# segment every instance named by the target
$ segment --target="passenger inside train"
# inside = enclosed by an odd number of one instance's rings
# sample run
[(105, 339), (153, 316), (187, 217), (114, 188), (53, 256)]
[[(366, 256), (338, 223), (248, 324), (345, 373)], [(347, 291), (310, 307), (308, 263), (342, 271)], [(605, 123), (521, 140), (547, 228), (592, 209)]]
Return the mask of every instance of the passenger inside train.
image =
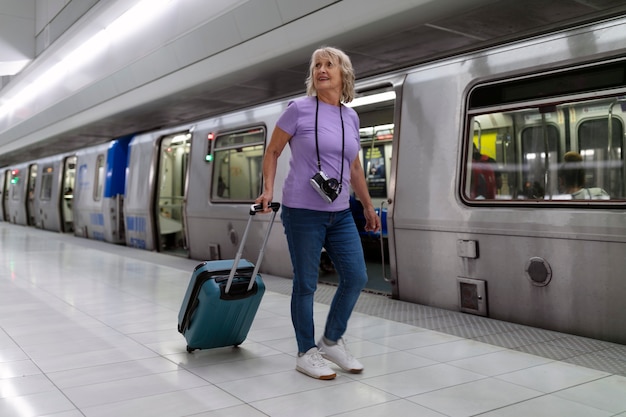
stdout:
[(599, 187), (585, 187), (585, 171), (583, 163), (583, 157), (578, 152), (570, 151), (564, 154), (563, 161), (558, 172), (559, 188), (562, 193), (571, 195), (572, 199), (599, 200), (609, 200), (610, 196), (605, 190)]
[(482, 154), (475, 143), (473, 146), (471, 176), (471, 199), (495, 199), (498, 191), (502, 185), (501, 173), (497, 169), (497, 162), (486, 154)]

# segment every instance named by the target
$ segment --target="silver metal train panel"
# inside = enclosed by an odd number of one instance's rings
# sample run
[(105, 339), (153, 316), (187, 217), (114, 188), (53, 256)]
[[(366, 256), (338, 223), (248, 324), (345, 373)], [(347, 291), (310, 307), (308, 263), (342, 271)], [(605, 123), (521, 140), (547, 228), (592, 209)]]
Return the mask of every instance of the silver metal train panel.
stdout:
[(76, 158), (73, 152), (37, 160), (35, 166), (31, 167), (30, 176), (36, 178), (33, 191), (33, 211), (32, 216), (36, 227), (46, 230), (61, 232), (73, 232), (73, 195), (76, 167)]
[(135, 136), (129, 145), (129, 169), (126, 181), (126, 194), (124, 208), (124, 215), (126, 227), (126, 244), (131, 247), (149, 250), (156, 250), (156, 243), (155, 218), (152, 210), (154, 198), (154, 185), (157, 156), (156, 140), (159, 138), (157, 133), (153, 132)]
[(28, 196), (28, 175), (29, 163), (24, 163), (13, 166), (4, 170), (3, 213), (5, 221), (20, 225), (28, 225), (28, 212), (26, 209), (26, 203)]
[(125, 244), (125, 230), (123, 218), (124, 189), (128, 142), (131, 138), (126, 138), (76, 151), (77, 163), (76, 186), (73, 197), (74, 211), (74, 232), (76, 236), (98, 240), (116, 244)]
[[(404, 88), (400, 132), (396, 150), (397, 176), (392, 220), (399, 299), (455, 310), (462, 308), (464, 292), (469, 282), (476, 311), (494, 318), (612, 341), (626, 343), (625, 313), (622, 307), (626, 294), (626, 284), (621, 273), (626, 267), (626, 221), (623, 206), (562, 205), (552, 207), (540, 204), (534, 207), (503, 203), (469, 206), (461, 200), (463, 162), (466, 155), (467, 131), (473, 131), (465, 124), (466, 100), (473, 86), (482, 82), (546, 71), (551, 68), (584, 64), (610, 57), (623, 57), (625, 53), (626, 20), (622, 19), (591, 27), (544, 37), (422, 67), (409, 72)], [(534, 272), (551, 279), (547, 284), (537, 285)]]
[[(260, 167), (265, 143), (269, 141), (273, 127), (288, 102), (280, 101), (208, 120), (194, 126), (190, 168), (186, 198), (186, 214), (190, 257), (198, 259), (226, 259), (234, 257), (248, 217), (247, 211), (242, 209), (242, 205), (249, 205), (260, 193)], [(282, 227), (274, 227), (265, 252), (266, 259), (261, 268), (263, 272), (281, 276), (291, 276), (292, 271)], [(243, 255), (258, 253), (266, 225), (259, 219), (248, 232), (257, 235), (259, 239), (250, 239)], [(281, 167), (277, 173), (275, 184), (277, 193), (274, 198), (279, 199), (290, 153), (287, 147), (280, 159)], [(237, 178), (245, 178), (245, 183), (237, 185)], [(252, 185), (243, 185), (252, 180)]]

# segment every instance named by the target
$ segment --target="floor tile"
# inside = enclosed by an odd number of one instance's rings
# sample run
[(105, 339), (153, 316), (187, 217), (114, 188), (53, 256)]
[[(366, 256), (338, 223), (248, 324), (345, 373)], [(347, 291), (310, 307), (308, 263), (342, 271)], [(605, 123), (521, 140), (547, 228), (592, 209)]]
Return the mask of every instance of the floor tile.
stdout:
[(8, 398), (19, 397), (34, 394), (52, 391), (56, 391), (57, 389), (45, 375), (41, 374), (32, 375), (16, 377), (12, 378), (0, 379), (0, 398)]
[(417, 331), (412, 333), (385, 337), (383, 338), (371, 338), (370, 340), (376, 343), (396, 349), (403, 350), (413, 349), (419, 347), (443, 344), (454, 341), (462, 340), (461, 338), (443, 333), (431, 331)]
[(473, 371), (480, 374), (490, 376), (494, 376), (551, 362), (552, 360), (510, 350), (502, 350), (470, 358), (462, 359), (449, 362), (450, 365)]
[(606, 417), (613, 416), (613, 413), (587, 406), (552, 395), (548, 395), (535, 398), (529, 400), (478, 415), (481, 417), (518, 417), (522, 416), (545, 417), (559, 417), (563, 416), (572, 417)]
[(28, 417), (49, 415), (57, 413), (75, 410), (75, 406), (59, 391), (55, 390), (33, 394), (14, 397), (0, 398), (0, 416), (15, 417)]
[(83, 409), (86, 417), (135, 417), (144, 416), (173, 417), (194, 416), (200, 413), (232, 407), (241, 404), (240, 400), (218, 388), (214, 386), (205, 386), (192, 389), (183, 390), (122, 401), (118, 401), (91, 407), (87, 407)]
[(264, 375), (293, 370), (295, 366), (295, 361), (294, 357), (286, 354), (272, 355), (224, 363), (220, 363), (203, 367), (196, 367), (192, 369), (193, 373), (212, 383), (219, 383), (237, 380), (244, 380), (248, 378)]
[(560, 362), (551, 362), (548, 363), (517, 371), (504, 374), (497, 376), (497, 379), (503, 380), (546, 393), (550, 393), (572, 387), (606, 377), (610, 374), (604, 372)]
[(456, 340), (444, 343), (407, 350), (406, 352), (415, 354), (441, 362), (448, 362), (456, 360), (470, 358), (502, 350), (503, 348), (471, 340), (462, 339), (464, 340)]
[(253, 377), (242, 380), (238, 380), (215, 384), (220, 388), (247, 403), (278, 397), (281, 397), (297, 393), (329, 387), (351, 382), (351, 379), (344, 377), (340, 374), (334, 380), (320, 380), (312, 378), (294, 370), (294, 368), (286, 371)]
[(614, 413), (626, 412), (626, 377), (612, 375), (593, 381), (567, 389), (557, 392), (553, 395), (582, 404)]
[(185, 370), (161, 373), (137, 377), (66, 388), (64, 392), (77, 407), (81, 409), (99, 405), (157, 395), (165, 393), (185, 390), (209, 385), (207, 381)]
[(396, 372), (385, 375), (362, 380), (362, 382), (397, 396), (404, 398), (414, 395), (449, 387), (485, 378), (485, 376), (456, 367), (445, 364), (438, 364), (405, 371)]
[(541, 392), (522, 387), (517, 385), (491, 379), (480, 380), (434, 391), (407, 398), (408, 400), (451, 417), (467, 417), (527, 400), (542, 395)]
[(56, 386), (62, 389), (116, 381), (161, 373), (176, 371), (180, 367), (165, 358), (157, 357), (138, 360), (121, 362), (82, 368), (48, 373), (47, 375)]
[(403, 416), (436, 417), (448, 417), (443, 414), (436, 412), (409, 401), (400, 399), (400, 400), (389, 401), (381, 404), (370, 406), (339, 414), (333, 414), (333, 416), (340, 417), (380, 417)]
[(37, 375), (42, 373), (40, 369), (30, 360), (19, 360), (15, 361), (0, 363), (0, 379), (12, 378), (33, 375)]
[(361, 409), (394, 400), (394, 396), (377, 389), (355, 382), (300, 392), (260, 401), (254, 401), (250, 404), (270, 416), (279, 417), (290, 417), (304, 414), (308, 416), (327, 416), (339, 413)]

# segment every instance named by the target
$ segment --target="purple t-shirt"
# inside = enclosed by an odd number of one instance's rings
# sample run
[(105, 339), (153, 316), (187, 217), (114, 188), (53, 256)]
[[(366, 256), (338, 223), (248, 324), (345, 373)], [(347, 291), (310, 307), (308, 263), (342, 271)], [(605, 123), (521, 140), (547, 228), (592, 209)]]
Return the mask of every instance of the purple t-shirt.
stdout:
[[(330, 178), (334, 178), (339, 182), (341, 175), (341, 166), (343, 162), (343, 183), (341, 192), (334, 202), (328, 204), (310, 184), (310, 180), (318, 171), (315, 137), (316, 107), (316, 96), (309, 96), (291, 101), (277, 122), (277, 126), (293, 136), (289, 142), (291, 152), (290, 167), (283, 189), (282, 204), (291, 208), (301, 208), (322, 211), (339, 211), (349, 208), (350, 180), (350, 168), (360, 149), (359, 120), (357, 113), (351, 108), (344, 106), (338, 107), (319, 101), (318, 122), (318, 144), (322, 171)], [(345, 147), (342, 160), (342, 136), (341, 117), (343, 118)]]

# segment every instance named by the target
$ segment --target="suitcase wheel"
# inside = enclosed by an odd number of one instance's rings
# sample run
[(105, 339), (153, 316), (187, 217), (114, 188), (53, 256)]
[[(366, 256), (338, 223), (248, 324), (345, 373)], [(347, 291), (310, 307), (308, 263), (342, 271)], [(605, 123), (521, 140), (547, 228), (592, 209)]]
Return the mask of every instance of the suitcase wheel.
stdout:
[(196, 348), (192, 348), (189, 346), (187, 346), (186, 349), (188, 353), (192, 353), (195, 349), (196, 351)]

